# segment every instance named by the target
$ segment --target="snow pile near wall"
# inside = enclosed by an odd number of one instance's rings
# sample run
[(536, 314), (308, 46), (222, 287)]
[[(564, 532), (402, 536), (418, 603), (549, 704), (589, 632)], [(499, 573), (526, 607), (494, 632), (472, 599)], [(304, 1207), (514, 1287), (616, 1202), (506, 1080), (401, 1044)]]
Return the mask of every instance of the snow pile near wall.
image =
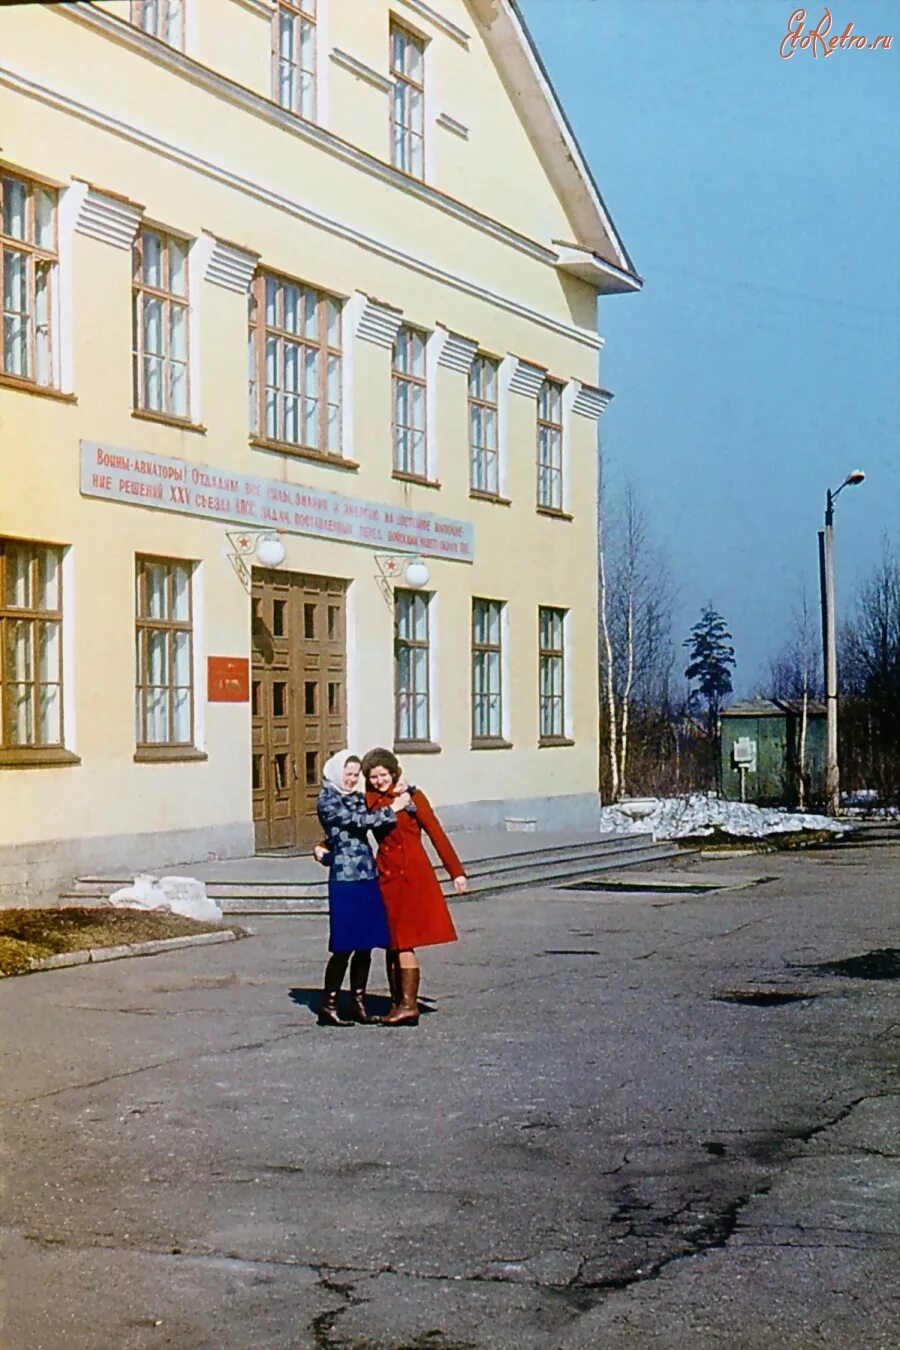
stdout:
[(762, 838), (775, 834), (798, 833), (804, 831), (829, 831), (838, 836), (853, 828), (846, 823), (814, 814), (798, 813), (712, 798), (698, 793), (686, 797), (659, 799), (649, 798), (602, 808), (600, 829), (605, 833), (622, 834), (651, 831), (656, 840), (721, 835), (737, 838)]
[(185, 917), (207, 922), (222, 922), (223, 914), (217, 903), (207, 895), (205, 882), (192, 878), (170, 876), (159, 879), (149, 874), (140, 874), (135, 877), (133, 884), (116, 890), (108, 898), (107, 903), (113, 907), (168, 911)]

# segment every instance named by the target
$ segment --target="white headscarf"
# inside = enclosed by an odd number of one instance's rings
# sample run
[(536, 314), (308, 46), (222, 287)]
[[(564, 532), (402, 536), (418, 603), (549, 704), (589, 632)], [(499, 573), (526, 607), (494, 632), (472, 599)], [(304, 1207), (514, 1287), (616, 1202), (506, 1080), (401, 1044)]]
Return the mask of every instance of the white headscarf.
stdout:
[(346, 789), (343, 784), (343, 776), (344, 768), (348, 759), (356, 759), (360, 758), (347, 749), (343, 749), (330, 757), (324, 765), (323, 774), (323, 782), (335, 788), (344, 796), (351, 792), (361, 791), (359, 784), (353, 789)]

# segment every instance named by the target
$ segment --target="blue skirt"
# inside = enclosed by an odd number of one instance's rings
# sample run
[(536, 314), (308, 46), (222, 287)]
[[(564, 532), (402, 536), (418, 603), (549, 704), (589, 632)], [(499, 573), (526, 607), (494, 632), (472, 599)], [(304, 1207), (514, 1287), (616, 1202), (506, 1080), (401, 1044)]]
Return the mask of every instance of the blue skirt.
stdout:
[(385, 910), (377, 880), (342, 881), (329, 878), (329, 911), (330, 919), (329, 952), (341, 952), (388, 947), (389, 941)]

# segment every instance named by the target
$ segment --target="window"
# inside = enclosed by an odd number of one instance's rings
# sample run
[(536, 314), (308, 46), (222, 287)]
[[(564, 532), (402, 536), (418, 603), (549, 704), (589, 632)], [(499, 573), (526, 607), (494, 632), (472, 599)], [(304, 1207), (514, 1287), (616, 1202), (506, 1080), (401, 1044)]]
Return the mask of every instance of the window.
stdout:
[(502, 740), (502, 621), (503, 605), (500, 601), (474, 599), (472, 610), (472, 742)]
[(190, 747), (193, 743), (193, 635), (191, 585), (192, 564), (187, 562), (138, 556), (136, 560), (136, 666), (135, 733), (138, 750), (154, 747)]
[(275, 94), (280, 105), (309, 120), (316, 116), (316, 0), (277, 0), (273, 17), (273, 83)]
[(538, 395), (537, 460), (538, 473), (537, 490), (537, 507), (561, 511), (563, 503), (562, 480), (562, 394), (563, 386), (555, 381), (545, 380)]
[(0, 750), (7, 751), (30, 747), (63, 747), (62, 694), (62, 637), (61, 548), (39, 543), (0, 539)]
[(393, 393), (393, 413), (392, 428), (394, 472), (427, 479), (426, 394), (426, 334), (402, 325), (398, 330), (394, 343), (392, 369)]
[(392, 24), (390, 30), (390, 69), (393, 82), (391, 97), (391, 154), (392, 164), (409, 174), (420, 179), (424, 177), (424, 62), (425, 40), (397, 24)]
[(250, 323), (251, 427), (254, 435), (307, 453), (339, 455), (341, 446), (341, 305), (337, 299), (288, 278), (262, 273), (255, 278), (250, 295)]
[(183, 46), (184, 29), (184, 0), (131, 0), (130, 9), (130, 20), (132, 24), (169, 45), (180, 48)]
[(469, 418), (470, 484), (471, 490), (495, 496), (499, 496), (498, 405), (498, 363), (487, 356), (476, 356), (469, 370)]
[(395, 686), (395, 738), (397, 742), (426, 742), (430, 739), (429, 654), (429, 596), (418, 592), (396, 590), (395, 595), (395, 645), (396, 663)]
[(133, 246), (133, 376), (135, 409), (187, 421), (189, 413), (189, 365), (188, 242), (153, 229), (141, 228)]
[(539, 722), (540, 738), (542, 742), (563, 739), (565, 735), (564, 680), (564, 637), (566, 610), (542, 607), (539, 610)]
[(57, 244), (57, 193), (50, 188), (0, 169), (0, 271), (2, 275), (2, 350), (0, 354), (0, 373), (46, 387), (53, 386), (52, 316), (58, 259)]

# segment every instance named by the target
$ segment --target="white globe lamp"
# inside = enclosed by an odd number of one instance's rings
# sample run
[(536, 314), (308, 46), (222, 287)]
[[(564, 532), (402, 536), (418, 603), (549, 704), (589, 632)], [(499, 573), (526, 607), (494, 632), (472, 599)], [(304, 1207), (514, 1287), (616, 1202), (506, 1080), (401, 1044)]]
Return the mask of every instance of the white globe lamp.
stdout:
[(286, 554), (284, 546), (278, 537), (274, 535), (269, 535), (261, 538), (258, 542), (256, 548), (256, 553), (259, 563), (266, 567), (278, 567), (284, 562)]
[(425, 562), (420, 558), (415, 558), (406, 565), (404, 572), (404, 577), (407, 584), (414, 589), (421, 589), (428, 585), (430, 578), (430, 572)]

